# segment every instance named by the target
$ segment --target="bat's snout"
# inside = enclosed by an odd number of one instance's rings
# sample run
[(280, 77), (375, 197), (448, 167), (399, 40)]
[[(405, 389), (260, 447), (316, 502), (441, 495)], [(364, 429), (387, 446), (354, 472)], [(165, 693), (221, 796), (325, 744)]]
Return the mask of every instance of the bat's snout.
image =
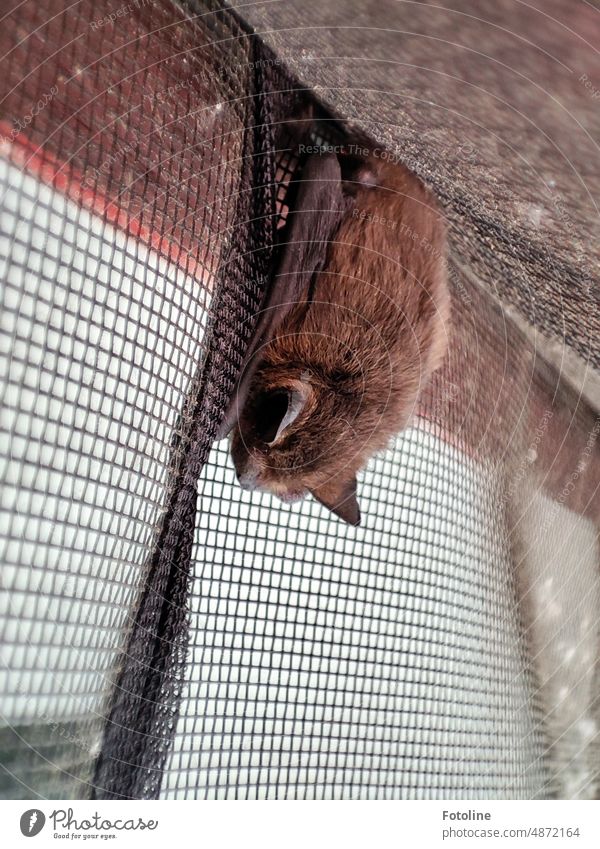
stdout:
[(247, 457), (244, 461), (236, 463), (236, 472), (239, 484), (245, 491), (253, 491), (266, 492), (276, 496), (286, 503), (291, 503), (302, 500), (307, 494), (307, 490), (301, 487), (295, 486), (293, 488), (284, 484), (266, 480), (259, 464), (253, 461), (252, 457)]
[(259, 471), (248, 464), (243, 470), (238, 470), (237, 475), (240, 486), (245, 490), (252, 491), (260, 488)]

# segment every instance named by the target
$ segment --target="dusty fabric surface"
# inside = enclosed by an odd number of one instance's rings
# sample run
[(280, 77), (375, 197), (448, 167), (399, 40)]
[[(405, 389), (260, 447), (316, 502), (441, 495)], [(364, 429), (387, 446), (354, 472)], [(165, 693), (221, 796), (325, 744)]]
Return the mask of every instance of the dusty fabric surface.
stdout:
[(598, 218), (600, 98), (600, 13), (583, 0), (538, 0), (527, 4), (512, 0), (415, 2), (388, 0), (326, 0), (318, 3), (278, 2), (231, 4), (274, 50), (278, 59), (345, 124), (360, 130), (408, 164), (432, 186), (445, 206), (451, 229), (452, 249), (504, 302), (514, 304), (529, 323), (550, 336), (562, 338), (581, 356), (600, 366), (600, 351), (595, 343), (600, 329), (599, 222)]

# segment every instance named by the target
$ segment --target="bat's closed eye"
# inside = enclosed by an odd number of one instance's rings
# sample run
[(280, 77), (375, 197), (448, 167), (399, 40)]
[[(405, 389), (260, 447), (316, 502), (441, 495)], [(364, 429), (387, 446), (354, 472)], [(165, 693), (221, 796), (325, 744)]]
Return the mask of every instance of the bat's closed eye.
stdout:
[(257, 437), (263, 442), (270, 446), (278, 442), (287, 428), (296, 420), (303, 408), (305, 399), (301, 393), (294, 390), (284, 390), (269, 391), (260, 395), (255, 406), (255, 429)]

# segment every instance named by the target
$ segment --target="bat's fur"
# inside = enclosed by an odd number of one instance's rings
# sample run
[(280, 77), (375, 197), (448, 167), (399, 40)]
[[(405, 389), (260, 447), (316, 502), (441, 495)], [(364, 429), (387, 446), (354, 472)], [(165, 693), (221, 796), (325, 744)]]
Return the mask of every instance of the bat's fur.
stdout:
[[(261, 359), (232, 437), (232, 454), (241, 484), (273, 492), (287, 501), (310, 494), (354, 525), (359, 522), (355, 476), (371, 456), (410, 421), (421, 388), (446, 355), (450, 307), (445, 268), (445, 229), (441, 215), (429, 191), (403, 167), (371, 156), (352, 169), (342, 188), (349, 203), (327, 248), (325, 267), (313, 277), (309, 296), (286, 313), (274, 335), (260, 351)], [(296, 419), (273, 441), (273, 433), (265, 434), (265, 418), (274, 417), (271, 430), (275, 430), (287, 403), (271, 393), (284, 391), (302, 408)]]

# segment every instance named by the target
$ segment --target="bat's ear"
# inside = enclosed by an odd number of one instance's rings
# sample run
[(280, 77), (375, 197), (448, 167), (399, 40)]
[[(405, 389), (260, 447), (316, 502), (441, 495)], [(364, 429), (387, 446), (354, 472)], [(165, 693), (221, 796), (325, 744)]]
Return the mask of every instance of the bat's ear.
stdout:
[(356, 476), (349, 479), (335, 478), (329, 481), (321, 487), (310, 490), (313, 497), (340, 518), (352, 525), (356, 526), (360, 524), (361, 517), (356, 495), (357, 491), (357, 485)]
[(261, 394), (253, 404), (254, 429), (259, 438), (269, 446), (276, 446), (305, 413), (314, 409), (315, 405), (315, 396), (309, 382), (297, 381), (292, 385), (270, 390)]

